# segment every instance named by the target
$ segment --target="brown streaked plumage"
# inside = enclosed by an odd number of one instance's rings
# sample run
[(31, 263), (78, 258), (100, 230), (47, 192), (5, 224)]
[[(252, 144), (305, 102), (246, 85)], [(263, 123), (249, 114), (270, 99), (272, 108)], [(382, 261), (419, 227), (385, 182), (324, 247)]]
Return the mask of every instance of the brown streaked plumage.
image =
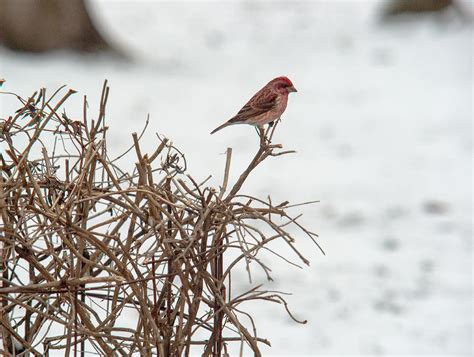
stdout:
[(266, 124), (274, 121), (280, 118), (286, 108), (288, 100), (288, 96), (290, 92), (297, 92), (291, 81), (286, 76), (281, 76), (272, 80), (255, 94), (240, 110), (237, 114), (226, 122), (215, 129), (210, 133), (212, 134), (228, 126), (236, 124), (247, 124), (262, 127)]

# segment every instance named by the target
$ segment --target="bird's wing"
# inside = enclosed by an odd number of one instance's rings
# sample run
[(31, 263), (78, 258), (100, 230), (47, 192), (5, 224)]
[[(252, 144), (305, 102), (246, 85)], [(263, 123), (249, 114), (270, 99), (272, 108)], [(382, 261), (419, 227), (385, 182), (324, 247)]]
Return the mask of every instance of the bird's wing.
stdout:
[(272, 91), (267, 88), (263, 88), (253, 96), (240, 110), (237, 115), (232, 118), (227, 122), (231, 123), (240, 122), (245, 122), (246, 120), (254, 118), (271, 110), (277, 105), (277, 101), (278, 95)]

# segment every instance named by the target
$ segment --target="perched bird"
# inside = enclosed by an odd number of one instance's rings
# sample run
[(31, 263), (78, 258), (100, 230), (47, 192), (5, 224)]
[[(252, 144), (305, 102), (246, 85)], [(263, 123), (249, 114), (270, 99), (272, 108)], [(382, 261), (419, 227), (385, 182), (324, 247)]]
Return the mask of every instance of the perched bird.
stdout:
[(236, 124), (249, 124), (258, 127), (263, 127), (265, 124), (270, 123), (280, 118), (286, 108), (288, 100), (288, 96), (290, 92), (297, 92), (291, 81), (285, 75), (272, 80), (255, 94), (240, 110), (237, 114), (226, 122), (215, 129), (210, 133), (212, 134), (228, 126)]

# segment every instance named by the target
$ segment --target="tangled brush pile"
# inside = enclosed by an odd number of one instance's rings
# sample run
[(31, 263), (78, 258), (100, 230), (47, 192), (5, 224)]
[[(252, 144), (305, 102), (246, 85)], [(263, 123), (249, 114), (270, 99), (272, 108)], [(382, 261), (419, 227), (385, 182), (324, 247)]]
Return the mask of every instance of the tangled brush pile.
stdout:
[[(97, 119), (88, 119), (86, 97), (82, 120), (73, 120), (61, 108), (74, 91), (61, 89), (48, 97), (44, 88), (27, 99), (16, 96), (22, 106), (12, 117), (0, 119), (0, 142), (5, 149), (0, 155), (0, 236), (1, 252), (0, 323), (4, 352), (27, 351), (36, 356), (45, 356), (57, 349), (65, 356), (87, 351), (102, 355), (185, 356), (198, 353), (207, 356), (224, 356), (230, 343), (246, 345), (259, 357), (259, 343), (270, 344), (267, 340), (257, 336), (252, 317), (241, 309), (241, 304), (254, 300), (281, 303), (292, 316), (281, 293), (265, 291), (259, 285), (243, 294), (235, 295), (231, 283), (232, 273), (240, 266), (256, 262), (270, 279), (270, 270), (259, 258), (259, 252), (266, 250), (280, 256), (285, 252), (273, 252), (268, 244), (281, 239), (302, 263), (309, 263), (296, 248), (288, 227), (296, 227), (309, 238), (315, 240), (316, 235), (298, 223), (298, 217), (288, 215), (289, 202), (277, 204), (241, 193), (241, 187), (251, 172), (266, 158), (289, 153), (276, 151), (282, 146), (270, 144), (275, 126), (262, 134), (259, 148), (253, 160), (233, 185), (228, 182), (232, 151), (228, 149), (222, 187), (215, 189), (197, 181), (187, 174), (185, 156), (165, 138), (159, 140), (155, 152), (145, 154), (140, 146), (141, 135), (133, 134), (133, 145), (118, 158), (110, 158), (107, 151), (107, 127), (105, 123), (105, 110), (109, 89), (105, 82)], [(120, 167), (119, 162), (124, 155), (135, 155), (136, 165), (130, 170)]]

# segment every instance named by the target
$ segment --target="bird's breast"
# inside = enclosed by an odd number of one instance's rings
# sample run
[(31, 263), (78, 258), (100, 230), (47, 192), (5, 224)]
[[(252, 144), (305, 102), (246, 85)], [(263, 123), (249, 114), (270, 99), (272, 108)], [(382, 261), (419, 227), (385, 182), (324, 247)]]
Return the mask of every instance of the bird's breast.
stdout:
[(277, 97), (276, 101), (275, 112), (278, 112), (280, 116), (283, 112), (284, 112), (287, 106), (288, 98), (288, 96), (282, 95), (281, 95)]

